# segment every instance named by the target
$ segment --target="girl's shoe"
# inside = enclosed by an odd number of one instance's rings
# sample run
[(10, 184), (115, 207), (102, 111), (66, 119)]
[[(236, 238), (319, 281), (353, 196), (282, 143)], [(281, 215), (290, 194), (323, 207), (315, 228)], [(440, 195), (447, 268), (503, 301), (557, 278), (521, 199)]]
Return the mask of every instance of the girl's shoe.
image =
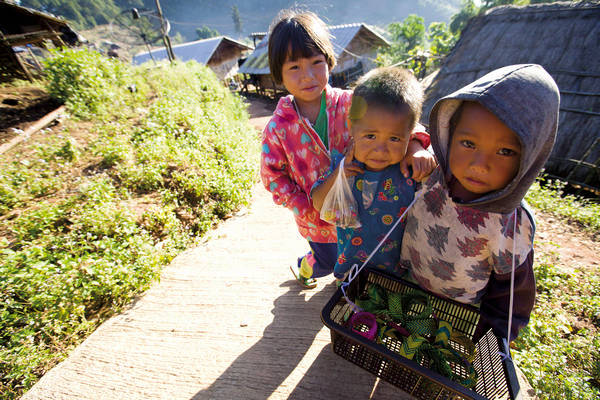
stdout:
[(316, 287), (317, 283), (316, 279), (312, 278), (306, 278), (300, 275), (299, 270), (298, 268), (294, 268), (293, 266), (290, 266), (290, 269), (296, 280), (299, 284), (301, 286), (306, 289), (312, 289)]

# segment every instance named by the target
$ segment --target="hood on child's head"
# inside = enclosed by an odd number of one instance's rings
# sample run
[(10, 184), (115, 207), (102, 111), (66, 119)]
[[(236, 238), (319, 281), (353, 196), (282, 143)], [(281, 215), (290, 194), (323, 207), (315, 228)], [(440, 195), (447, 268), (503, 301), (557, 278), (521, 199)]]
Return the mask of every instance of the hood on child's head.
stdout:
[(505, 188), (489, 193), (466, 204), (483, 211), (506, 213), (510, 212), (518, 206), (543, 167), (553, 148), (558, 124), (559, 90), (553, 79), (539, 64), (522, 64), (508, 66), (492, 71), (474, 82), (437, 101), (430, 113), (429, 124), (432, 145), (439, 163), (447, 180), (451, 176), (448, 166), (450, 138), (450, 119), (463, 101), (478, 102), (497, 117), (518, 136), (521, 144), (521, 155), (518, 173)]

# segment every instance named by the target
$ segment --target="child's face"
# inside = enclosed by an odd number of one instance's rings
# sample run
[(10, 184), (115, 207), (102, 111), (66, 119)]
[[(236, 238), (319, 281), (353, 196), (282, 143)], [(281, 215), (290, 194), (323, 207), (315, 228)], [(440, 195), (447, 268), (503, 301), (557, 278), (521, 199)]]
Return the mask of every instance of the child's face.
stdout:
[(351, 122), (351, 130), (354, 142), (354, 158), (366, 165), (366, 169), (372, 171), (381, 171), (389, 166), (400, 162), (405, 156), (410, 136), (410, 128), (409, 130), (410, 118), (406, 113), (395, 113), (380, 107), (368, 107), (366, 112), (363, 117)]
[(513, 179), (518, 171), (520, 160), (521, 146), (516, 134), (489, 111), (478, 103), (467, 103), (464, 107), (458, 123), (452, 136), (450, 146), (449, 167), (456, 180), (452, 190), (452, 194), (466, 201), (474, 200), (489, 192), (495, 191), (503, 188)]
[(301, 57), (295, 60), (291, 60), (289, 54), (282, 67), (282, 80), (285, 87), (294, 97), (299, 103), (313, 103), (320, 102), (320, 96), (329, 80), (329, 68), (325, 56), (319, 52), (310, 57)]

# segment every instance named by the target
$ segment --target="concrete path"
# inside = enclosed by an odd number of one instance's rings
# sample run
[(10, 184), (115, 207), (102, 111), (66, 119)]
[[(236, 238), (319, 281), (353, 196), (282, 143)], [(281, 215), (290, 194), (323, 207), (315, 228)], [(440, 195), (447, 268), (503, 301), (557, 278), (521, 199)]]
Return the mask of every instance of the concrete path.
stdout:
[(331, 278), (321, 279), (316, 289), (304, 292), (292, 279), (288, 267), (308, 247), (296, 231), (291, 212), (283, 208), (274, 206), (267, 192), (257, 186), (251, 209), (223, 223), (204, 245), (181, 254), (164, 271), (160, 281), (126, 311), (104, 323), (62, 363), (47, 373), (22, 399), (287, 399), (402, 398), (397, 390), (382, 381), (377, 383), (371, 375), (336, 355), (331, 351), (329, 332), (320, 322), (320, 311), (336, 288)]
[[(317, 289), (303, 291), (292, 278), (288, 267), (309, 248), (297, 232), (291, 212), (273, 204), (269, 194), (258, 184), (254, 191), (251, 208), (222, 223), (210, 236), (204, 245), (181, 254), (163, 271), (161, 279), (127, 310), (105, 322), (64, 361), (51, 370), (21, 398), (26, 399), (275, 399), (365, 399), (404, 398), (396, 389), (336, 355), (331, 351), (329, 331), (320, 321), (320, 312), (336, 288), (332, 277), (321, 279)], [(250, 108), (253, 124), (261, 131), (272, 112), (269, 103), (253, 102)]]

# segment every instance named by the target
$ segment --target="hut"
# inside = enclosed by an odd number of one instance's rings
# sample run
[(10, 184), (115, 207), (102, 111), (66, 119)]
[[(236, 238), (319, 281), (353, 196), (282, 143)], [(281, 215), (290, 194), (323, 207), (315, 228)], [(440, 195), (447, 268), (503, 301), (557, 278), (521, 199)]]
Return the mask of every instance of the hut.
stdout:
[(41, 12), (12, 3), (0, 1), (0, 81), (6, 81), (16, 78), (33, 80), (32, 67), (39, 70), (39, 63), (31, 47), (46, 48), (50, 41), (55, 47), (78, 44), (79, 36), (70, 28), (65, 20), (46, 13)]
[[(389, 46), (389, 42), (367, 25), (362, 23), (329, 26), (337, 64), (331, 72), (331, 82), (333, 86), (344, 87), (375, 66), (374, 60), (376, 56), (378, 47)], [(283, 86), (275, 84), (270, 73), (268, 59), (268, 35), (265, 35), (257, 46), (253, 53), (247, 58), (238, 71), (246, 76), (243, 83), (248, 91), (248, 84), (252, 84), (260, 93), (274, 92), (275, 94), (286, 91)]]
[[(172, 46), (176, 59), (183, 61), (187, 61), (194, 60), (211, 68), (220, 79), (227, 79), (235, 75), (238, 69), (238, 60), (245, 51), (252, 50), (252, 47), (245, 44), (224, 36), (217, 37), (184, 43)], [(147, 52), (139, 53), (133, 57), (132, 62), (135, 64), (140, 64), (152, 60), (168, 60), (167, 54), (165, 48), (158, 48)]]
[(494, 8), (470, 21), (463, 31), (460, 39), (447, 57), (427, 88), (423, 112), (425, 123), (436, 100), (471, 82), (494, 69), (511, 64), (530, 63), (540, 64), (553, 76), (559, 87), (561, 99), (558, 134), (554, 149), (544, 171), (551, 176), (558, 177), (576, 186), (588, 189), (597, 193), (600, 186), (600, 2), (562, 2), (524, 6), (503, 6)]

